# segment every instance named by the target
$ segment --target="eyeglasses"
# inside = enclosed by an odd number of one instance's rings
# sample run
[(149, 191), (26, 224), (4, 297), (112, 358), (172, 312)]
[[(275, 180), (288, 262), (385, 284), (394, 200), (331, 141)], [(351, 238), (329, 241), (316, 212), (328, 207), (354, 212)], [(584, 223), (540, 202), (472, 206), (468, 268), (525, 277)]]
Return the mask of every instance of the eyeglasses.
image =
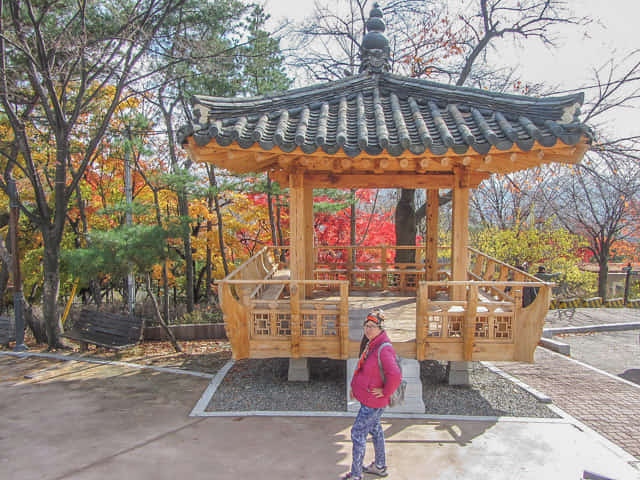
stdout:
[(379, 328), (379, 326), (374, 324), (368, 323), (364, 325), (365, 330), (367, 328)]

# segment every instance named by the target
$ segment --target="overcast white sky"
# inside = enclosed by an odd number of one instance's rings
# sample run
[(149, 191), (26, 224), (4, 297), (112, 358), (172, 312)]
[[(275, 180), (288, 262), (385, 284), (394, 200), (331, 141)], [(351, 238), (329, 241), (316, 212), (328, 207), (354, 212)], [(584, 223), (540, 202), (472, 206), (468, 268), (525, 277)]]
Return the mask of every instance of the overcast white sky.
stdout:
[[(601, 66), (614, 54), (621, 57), (635, 49), (640, 49), (640, 34), (637, 21), (640, 16), (640, 0), (572, 0), (568, 2), (576, 16), (590, 16), (594, 21), (586, 27), (563, 27), (560, 31), (559, 48), (551, 50), (534, 41), (526, 42), (526, 52), (516, 50), (508, 41), (498, 45), (499, 53), (509, 64), (520, 65), (522, 79), (531, 83), (544, 82), (565, 89), (578, 88), (593, 84), (593, 69)], [(313, 13), (314, 0), (266, 0), (266, 11), (277, 21), (287, 18), (298, 21)], [(640, 104), (638, 108), (618, 113), (614, 120), (620, 130), (624, 129), (626, 134), (637, 133), (640, 128)], [(466, 0), (448, 0), (451, 5), (459, 5)], [(590, 96), (590, 90), (585, 90), (585, 95)], [(384, 0), (379, 0), (380, 4), (384, 7)]]

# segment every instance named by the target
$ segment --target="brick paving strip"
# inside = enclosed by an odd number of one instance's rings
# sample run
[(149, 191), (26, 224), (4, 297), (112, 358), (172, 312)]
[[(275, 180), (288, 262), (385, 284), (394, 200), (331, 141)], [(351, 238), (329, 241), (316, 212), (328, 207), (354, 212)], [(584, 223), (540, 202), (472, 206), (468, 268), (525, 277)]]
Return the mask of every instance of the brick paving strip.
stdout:
[(536, 348), (534, 364), (522, 363), (494, 362), (497, 367), (528, 385), (549, 395), (555, 405), (602, 435), (635, 457), (640, 461), (640, 387), (618, 379), (543, 348)]

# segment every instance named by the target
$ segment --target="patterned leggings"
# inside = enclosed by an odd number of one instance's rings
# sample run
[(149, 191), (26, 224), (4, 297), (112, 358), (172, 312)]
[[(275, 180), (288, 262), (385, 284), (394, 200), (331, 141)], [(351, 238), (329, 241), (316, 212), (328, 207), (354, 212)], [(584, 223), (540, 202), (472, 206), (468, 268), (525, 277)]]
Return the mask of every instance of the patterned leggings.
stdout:
[(358, 479), (362, 477), (367, 435), (371, 433), (375, 451), (375, 464), (380, 467), (386, 466), (385, 446), (384, 433), (380, 423), (380, 418), (385, 408), (372, 408), (362, 405), (361, 406), (351, 431), (351, 436), (353, 444), (352, 462), (351, 473), (354, 478)]

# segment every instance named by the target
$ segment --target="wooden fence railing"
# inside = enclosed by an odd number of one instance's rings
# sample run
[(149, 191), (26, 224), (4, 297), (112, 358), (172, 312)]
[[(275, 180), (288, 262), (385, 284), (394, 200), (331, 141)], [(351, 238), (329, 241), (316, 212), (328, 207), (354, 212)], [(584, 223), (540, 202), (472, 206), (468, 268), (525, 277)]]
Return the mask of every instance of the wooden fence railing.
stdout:
[[(416, 289), (416, 340), (403, 346), (406, 357), (415, 355), (417, 359), (460, 360), (503, 360), (532, 361), (534, 349), (540, 338), (545, 315), (548, 310), (552, 285), (474, 249), (469, 249), (470, 265), (467, 281), (423, 281), (424, 266), (421, 262), (398, 264), (390, 250), (419, 249), (423, 247), (318, 247), (317, 253), (321, 259), (323, 251), (335, 248), (348, 256), (345, 262), (317, 264), (313, 280), (291, 280), (288, 270), (283, 270), (281, 248), (265, 247), (225, 279), (218, 282), (227, 332), (235, 358), (304, 357), (348, 358), (357, 349), (349, 340), (348, 302), (350, 289)], [(321, 290), (339, 290), (338, 298), (308, 298), (304, 291)], [(375, 252), (365, 261), (349, 262), (355, 248), (364, 248)]]
[(218, 283), (227, 334), (232, 347), (234, 358), (307, 357), (347, 358), (349, 346), (348, 309), (348, 298), (349, 286), (347, 281), (329, 281), (331, 288), (339, 290), (340, 295), (338, 300), (303, 298), (306, 285), (318, 290), (321, 286), (317, 280), (291, 280), (288, 274), (282, 275), (276, 260), (281, 256), (273, 247), (265, 247)]
[[(417, 295), (416, 326), (416, 358), (420, 360), (431, 359), (459, 361), (484, 360), (524, 361), (532, 362), (535, 348), (540, 339), (550, 299), (550, 285), (540, 281), (472, 281), (421, 282)], [(462, 288), (465, 292), (464, 299), (444, 300), (431, 298), (430, 293), (439, 288), (451, 289), (455, 287)], [(536, 289), (537, 295), (527, 307), (523, 307), (521, 296), (510, 297), (506, 294), (489, 296), (485, 292), (521, 291), (527, 288)]]
[[(424, 246), (319, 246), (314, 249), (315, 260), (314, 278), (318, 280), (349, 280), (350, 290), (374, 291), (378, 290), (401, 291), (417, 291), (418, 282), (425, 279)], [(446, 263), (440, 263), (441, 278), (446, 278)], [(445, 254), (451, 250), (447, 247), (440, 247), (439, 252)], [(324, 284), (323, 289), (330, 289), (328, 284)], [(405, 261), (412, 256), (413, 262)]]

